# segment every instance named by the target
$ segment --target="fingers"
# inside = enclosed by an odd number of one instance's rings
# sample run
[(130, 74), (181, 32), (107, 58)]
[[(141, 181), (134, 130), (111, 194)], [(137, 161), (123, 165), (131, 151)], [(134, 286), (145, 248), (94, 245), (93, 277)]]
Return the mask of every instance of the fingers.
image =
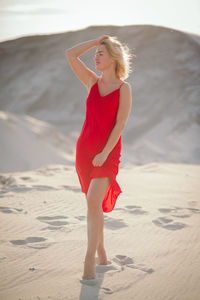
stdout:
[(101, 39), (102, 42), (104, 39), (108, 39), (110, 37), (108, 35), (104, 35)]
[(101, 163), (97, 161), (93, 161), (93, 166), (97, 167), (102, 165), (101, 164)]
[(98, 39), (98, 45), (102, 44), (101, 43), (104, 39), (108, 39), (110, 37), (108, 35), (104, 35)]

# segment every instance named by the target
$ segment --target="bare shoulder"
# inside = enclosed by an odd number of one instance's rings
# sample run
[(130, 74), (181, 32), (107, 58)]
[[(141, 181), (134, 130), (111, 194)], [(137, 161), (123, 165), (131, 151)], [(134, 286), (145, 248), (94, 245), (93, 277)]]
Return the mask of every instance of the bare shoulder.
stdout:
[(122, 83), (120, 90), (120, 95), (122, 95), (126, 96), (131, 95), (132, 91), (131, 84), (128, 82), (123, 81), (123, 85)]
[(123, 83), (121, 87), (121, 89), (126, 90), (131, 90), (131, 84), (129, 82), (123, 81)]
[(124, 82), (121, 87), (120, 89), (119, 104), (120, 108), (125, 109), (128, 107), (130, 107), (132, 104), (132, 93), (131, 84), (127, 82), (124, 81)]
[(128, 119), (128, 117), (130, 113), (132, 105), (131, 85), (130, 83), (129, 83), (124, 81), (120, 89), (119, 104), (119, 108), (118, 110), (116, 122), (118, 122), (121, 124), (123, 124), (123, 128), (124, 127)]

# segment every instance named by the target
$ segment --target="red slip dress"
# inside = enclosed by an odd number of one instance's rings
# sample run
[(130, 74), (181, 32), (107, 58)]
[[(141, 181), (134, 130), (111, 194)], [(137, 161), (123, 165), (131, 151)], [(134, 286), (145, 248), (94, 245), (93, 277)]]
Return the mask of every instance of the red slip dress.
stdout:
[(92, 161), (96, 155), (103, 150), (110, 134), (115, 124), (115, 122), (119, 104), (119, 95), (121, 84), (119, 88), (104, 96), (100, 95), (98, 84), (98, 79), (95, 84), (91, 88), (86, 101), (86, 117), (79, 137), (76, 143), (76, 159), (75, 166), (82, 191), (86, 196), (90, 184), (91, 178), (98, 177), (109, 177), (110, 183), (104, 197), (102, 204), (103, 212), (111, 212), (114, 208), (117, 198), (122, 191), (116, 180), (116, 177), (118, 173), (121, 153), (121, 136), (103, 164), (102, 166), (93, 166)]

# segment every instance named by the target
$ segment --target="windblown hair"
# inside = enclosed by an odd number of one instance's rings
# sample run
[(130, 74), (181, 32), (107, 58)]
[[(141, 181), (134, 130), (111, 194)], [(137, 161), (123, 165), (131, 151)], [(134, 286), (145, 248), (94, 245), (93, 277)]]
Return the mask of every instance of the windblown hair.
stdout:
[(116, 62), (115, 69), (115, 73), (117, 78), (123, 80), (129, 77), (129, 74), (133, 71), (131, 68), (131, 58), (137, 55), (131, 54), (130, 50), (126, 44), (120, 42), (116, 36), (109, 36), (109, 38), (102, 40), (101, 44), (104, 44), (107, 50), (110, 55), (115, 61)]

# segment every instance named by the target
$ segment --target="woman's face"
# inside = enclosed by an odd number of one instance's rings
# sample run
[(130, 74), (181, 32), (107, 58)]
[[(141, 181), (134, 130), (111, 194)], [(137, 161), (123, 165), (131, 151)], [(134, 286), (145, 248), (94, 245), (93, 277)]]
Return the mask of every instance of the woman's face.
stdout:
[(114, 60), (112, 58), (109, 54), (105, 46), (106, 45), (101, 45), (97, 47), (96, 52), (94, 58), (95, 63), (96, 65), (96, 69), (100, 71), (102, 71), (106, 69), (112, 65), (113, 63), (114, 65)]

